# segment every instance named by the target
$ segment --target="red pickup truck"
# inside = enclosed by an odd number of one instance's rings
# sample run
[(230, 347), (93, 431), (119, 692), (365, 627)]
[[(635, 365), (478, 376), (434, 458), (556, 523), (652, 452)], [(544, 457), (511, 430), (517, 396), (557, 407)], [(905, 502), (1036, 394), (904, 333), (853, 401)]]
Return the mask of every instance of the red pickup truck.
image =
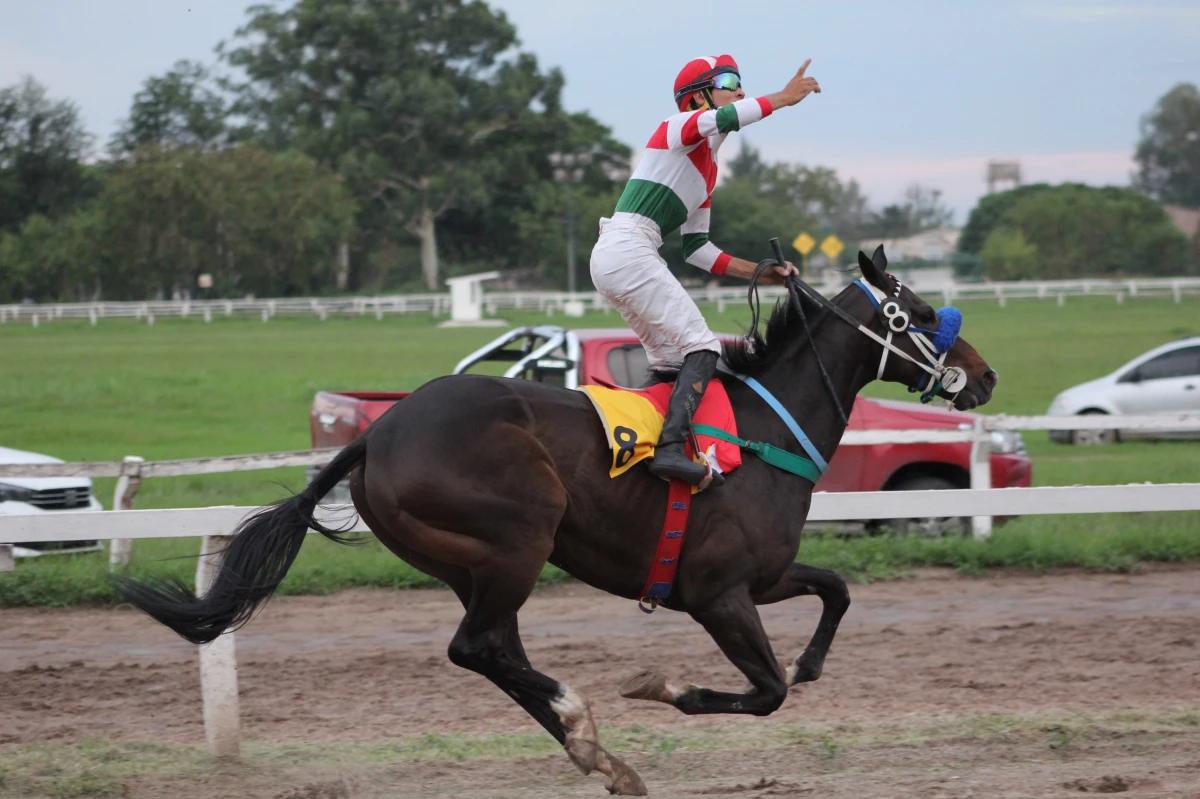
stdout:
[[(452, 373), (476, 371), (550, 383), (568, 388), (601, 381), (632, 388), (641, 385), (649, 363), (642, 347), (629, 329), (566, 329), (555, 326), (534, 326), (512, 330), (462, 359)], [(820, 491), (855, 491), (968, 488), (970, 444), (963, 443), (840, 446), (816, 489)], [(313, 448), (338, 447), (348, 444), (397, 401), (407, 396), (406, 392), (321, 392), (314, 397), (310, 421)], [(858, 396), (850, 416), (849, 430), (972, 427), (977, 414), (943, 410), (914, 403), (875, 400)], [(1030, 486), (1031, 463), (1018, 432), (993, 432), (991, 470), (993, 487)], [(970, 520), (958, 518), (897, 520), (885, 526), (937, 535), (968, 530)], [(350, 502), (347, 483), (330, 492), (330, 502)]]

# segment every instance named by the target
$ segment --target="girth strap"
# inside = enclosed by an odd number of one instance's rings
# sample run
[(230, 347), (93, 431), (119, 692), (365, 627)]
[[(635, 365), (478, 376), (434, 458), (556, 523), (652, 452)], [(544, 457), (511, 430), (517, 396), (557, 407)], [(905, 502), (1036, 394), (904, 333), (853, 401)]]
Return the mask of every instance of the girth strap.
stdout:
[(719, 428), (703, 424), (692, 424), (695, 434), (708, 436), (732, 443), (755, 454), (766, 463), (809, 480), (815, 485), (823, 473), (822, 469), (815, 463), (810, 460), (764, 442), (753, 442), (742, 439)]

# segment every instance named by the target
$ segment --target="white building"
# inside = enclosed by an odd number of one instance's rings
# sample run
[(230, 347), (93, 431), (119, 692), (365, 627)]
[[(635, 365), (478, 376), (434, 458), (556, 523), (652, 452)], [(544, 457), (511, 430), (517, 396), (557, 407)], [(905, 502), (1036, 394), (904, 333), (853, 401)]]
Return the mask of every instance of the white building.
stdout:
[(961, 228), (944, 227), (930, 230), (907, 237), (868, 242), (863, 242), (871, 247), (863, 247), (869, 252), (879, 243), (883, 244), (889, 263), (897, 263), (905, 261), (924, 261), (936, 263), (948, 261), (957, 248), (961, 233)]

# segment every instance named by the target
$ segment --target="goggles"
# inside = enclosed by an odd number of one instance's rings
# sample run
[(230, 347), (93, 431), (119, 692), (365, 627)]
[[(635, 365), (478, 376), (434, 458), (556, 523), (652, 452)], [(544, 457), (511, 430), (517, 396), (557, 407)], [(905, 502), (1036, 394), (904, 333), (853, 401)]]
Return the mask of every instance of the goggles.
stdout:
[(677, 104), (694, 92), (715, 89), (721, 89), (735, 92), (741, 86), (740, 75), (726, 67), (723, 71), (713, 75), (706, 75), (695, 81), (682, 87), (673, 94)]
[(740, 76), (736, 73), (730, 72), (727, 72), (716, 75), (712, 80), (712, 88), (717, 89), (731, 91), (735, 91), (741, 87)]

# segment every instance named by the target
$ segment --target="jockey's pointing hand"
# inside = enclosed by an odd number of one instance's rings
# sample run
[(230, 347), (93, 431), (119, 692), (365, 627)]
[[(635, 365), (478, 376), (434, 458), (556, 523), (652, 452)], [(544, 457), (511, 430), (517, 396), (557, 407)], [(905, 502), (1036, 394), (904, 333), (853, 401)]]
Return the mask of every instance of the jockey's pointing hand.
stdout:
[(774, 109), (796, 105), (806, 97), (813, 92), (820, 93), (821, 89), (816, 79), (805, 75), (806, 71), (812, 60), (808, 58), (783, 90), (764, 97)]
[(820, 93), (821, 89), (816, 79), (805, 75), (807, 69), (811, 62), (811, 58), (806, 60), (784, 89), (776, 95), (781, 99), (780, 105), (792, 106), (798, 103), (813, 92)]

